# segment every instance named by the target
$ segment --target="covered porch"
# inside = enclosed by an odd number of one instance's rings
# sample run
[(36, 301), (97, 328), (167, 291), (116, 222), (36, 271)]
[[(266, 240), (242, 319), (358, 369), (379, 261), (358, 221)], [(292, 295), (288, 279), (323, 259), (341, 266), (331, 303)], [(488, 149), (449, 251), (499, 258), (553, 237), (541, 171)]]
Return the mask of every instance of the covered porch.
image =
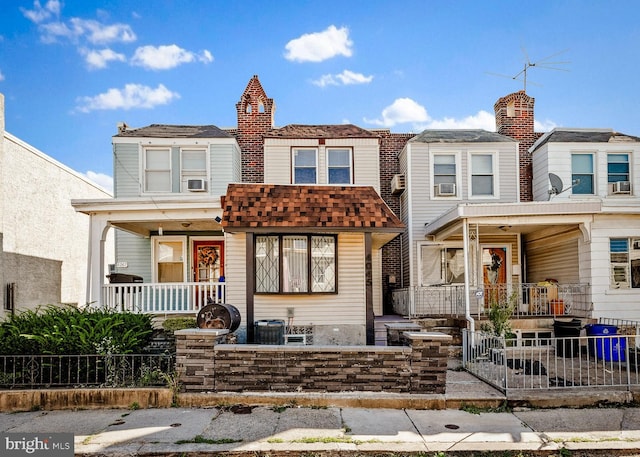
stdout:
[(589, 248), (593, 215), (601, 209), (600, 201), (576, 202), (540, 202), (499, 204), (460, 204), (431, 222), (425, 225), (424, 240), (416, 240), (414, 252), (416, 259), (409, 286), (393, 291), (393, 307), (395, 312), (406, 317), (435, 316), (465, 316), (471, 319), (485, 317), (492, 304), (512, 301), (513, 317), (553, 317), (557, 315), (591, 317), (593, 308), (592, 303), (590, 253)]
[[(164, 314), (194, 314), (210, 300), (220, 304), (226, 301), (226, 289), (224, 259), (224, 234), (222, 230), (222, 211), (220, 197), (175, 197), (71, 201), (76, 210), (90, 215), (89, 263), (88, 261), (86, 301), (90, 306), (103, 307), (134, 312)], [(116, 263), (111, 265), (106, 264), (104, 246), (107, 232), (116, 229), (117, 252)]]

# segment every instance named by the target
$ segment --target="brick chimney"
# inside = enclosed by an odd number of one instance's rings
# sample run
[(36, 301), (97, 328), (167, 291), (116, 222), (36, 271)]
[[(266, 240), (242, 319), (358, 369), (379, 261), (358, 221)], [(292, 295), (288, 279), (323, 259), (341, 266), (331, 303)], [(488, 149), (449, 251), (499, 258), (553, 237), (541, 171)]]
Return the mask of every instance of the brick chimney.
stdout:
[(519, 142), (520, 184), (520, 201), (532, 201), (532, 165), (528, 150), (540, 135), (534, 132), (534, 105), (535, 99), (528, 96), (523, 90), (508, 95), (499, 99), (494, 106), (496, 125), (496, 131), (501, 134), (511, 137)]
[(237, 113), (237, 132), (236, 136), (242, 152), (242, 181), (260, 183), (264, 181), (264, 159), (263, 155), (264, 145), (264, 135), (273, 129), (273, 117), (275, 110), (275, 105), (273, 99), (268, 98), (256, 74), (249, 82), (236, 107)]

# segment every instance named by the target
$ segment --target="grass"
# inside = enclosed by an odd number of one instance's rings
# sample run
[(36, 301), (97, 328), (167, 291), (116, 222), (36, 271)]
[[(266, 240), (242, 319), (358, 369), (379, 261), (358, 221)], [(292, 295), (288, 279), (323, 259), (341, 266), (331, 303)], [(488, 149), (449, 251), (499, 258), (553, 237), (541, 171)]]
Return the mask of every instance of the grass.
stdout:
[(214, 439), (210, 439), (206, 438), (201, 435), (196, 435), (193, 439), (189, 440), (180, 440), (175, 442), (175, 444), (227, 444), (240, 442), (243, 440), (236, 440), (228, 438)]
[(508, 413), (512, 412), (508, 405), (506, 401), (503, 401), (499, 406), (495, 407), (480, 407), (473, 405), (461, 404), (460, 410), (464, 411), (469, 413), (478, 415), (482, 413), (502, 413), (506, 412)]

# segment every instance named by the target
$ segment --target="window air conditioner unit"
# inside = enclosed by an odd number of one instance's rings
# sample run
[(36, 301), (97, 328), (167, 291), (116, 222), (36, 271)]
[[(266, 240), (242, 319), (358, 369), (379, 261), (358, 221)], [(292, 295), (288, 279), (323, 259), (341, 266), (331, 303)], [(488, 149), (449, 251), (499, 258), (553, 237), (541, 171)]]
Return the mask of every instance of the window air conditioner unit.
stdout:
[(187, 187), (188, 191), (193, 192), (199, 192), (206, 191), (206, 180), (204, 179), (190, 179), (188, 180), (187, 181)]
[(615, 194), (630, 194), (631, 192), (631, 185), (629, 181), (619, 181), (613, 183), (613, 188), (612, 192)]
[(456, 184), (454, 183), (439, 183), (436, 187), (436, 195), (439, 196), (455, 196), (456, 194)]
[(391, 181), (391, 191), (393, 195), (397, 195), (402, 193), (405, 190), (406, 186), (406, 179), (404, 174), (397, 174), (395, 175), (394, 175)]

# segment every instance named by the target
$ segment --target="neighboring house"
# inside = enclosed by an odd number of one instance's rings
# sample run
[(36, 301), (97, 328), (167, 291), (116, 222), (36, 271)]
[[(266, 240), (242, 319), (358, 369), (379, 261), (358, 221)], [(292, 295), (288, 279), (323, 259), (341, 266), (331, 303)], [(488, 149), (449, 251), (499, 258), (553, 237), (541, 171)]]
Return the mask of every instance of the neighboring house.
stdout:
[[(518, 313), (525, 315), (553, 315), (568, 313), (589, 317), (640, 318), (638, 303), (640, 284), (640, 200), (634, 192), (640, 185), (637, 157), (640, 152), (640, 139), (608, 130), (586, 129), (557, 129), (544, 135), (533, 132), (533, 100), (522, 91), (502, 98), (495, 105), (498, 132), (519, 141), (519, 160), (514, 160), (513, 152), (499, 152), (501, 143), (478, 145), (472, 141), (463, 142), (464, 131), (424, 132), (409, 142), (401, 155), (401, 169), (406, 180), (406, 189), (401, 197), (408, 236), (407, 275), (404, 289), (395, 294), (395, 307), (407, 314), (469, 313), (480, 316), (495, 298), (505, 298), (510, 291), (517, 291)], [(448, 199), (462, 199), (443, 208), (438, 179), (450, 193)], [(493, 163), (477, 173), (471, 152), (479, 150), (484, 159), (475, 162), (480, 165)], [(423, 146), (419, 138), (447, 137)], [(420, 169), (416, 148), (428, 156)], [(486, 195), (475, 199), (473, 188), (476, 183)], [(526, 192), (513, 193), (526, 176)], [(487, 154), (491, 150), (498, 161), (488, 161)], [(491, 195), (489, 183), (495, 182)], [(503, 194), (505, 184), (511, 190)]]
[[(75, 305), (86, 305), (86, 287), (87, 241), (89, 230), (89, 219), (86, 215), (75, 212), (70, 203), (72, 197), (95, 198), (111, 198), (109, 192), (28, 144), (5, 131), (4, 98), (0, 93), (0, 282), (3, 288), (0, 310), (0, 319), (12, 313), (35, 308), (41, 305), (67, 303)], [(111, 239), (105, 238), (105, 261), (113, 261), (113, 243)]]

